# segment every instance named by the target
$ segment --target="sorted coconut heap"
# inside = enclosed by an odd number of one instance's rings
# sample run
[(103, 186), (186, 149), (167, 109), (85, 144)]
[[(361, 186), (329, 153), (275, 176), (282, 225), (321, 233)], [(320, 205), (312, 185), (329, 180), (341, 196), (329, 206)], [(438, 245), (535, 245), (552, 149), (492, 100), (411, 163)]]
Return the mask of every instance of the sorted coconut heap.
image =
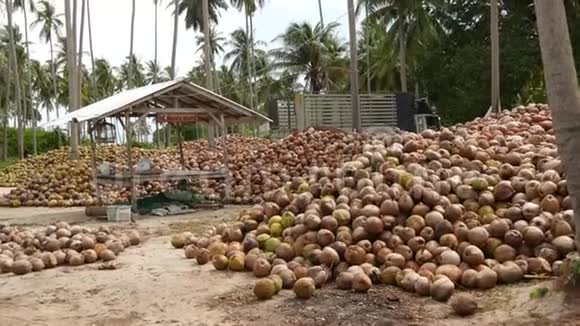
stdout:
[[(240, 213), (240, 219), (231, 225), (220, 224), (199, 237), (189, 233), (175, 235), (172, 242), (175, 247), (184, 247), (186, 257), (196, 259), (200, 265), (211, 261), (218, 270), (251, 271), (258, 277), (280, 276), (284, 288), (293, 289), (300, 298), (311, 297), (312, 283), (317, 288), (334, 279), (338, 288), (366, 292), (376, 283), (400, 286), (406, 290), (444, 302), (452, 295), (457, 284), (467, 288), (490, 289), (499, 284), (519, 281), (527, 274), (558, 274), (562, 258), (575, 249), (573, 215), (560, 160), (557, 153), (549, 108), (544, 105), (531, 105), (440, 131), (427, 130), (419, 134), (408, 133), (386, 136), (365, 146), (361, 156), (337, 169), (312, 168), (308, 178), (294, 177), (283, 187), (264, 194), (264, 202)], [(256, 283), (259, 298), (270, 298), (276, 278)]]
[(102, 226), (96, 229), (75, 225), (71, 226), (65, 222), (58, 222), (48, 226), (43, 230), (35, 232), (15, 227), (0, 225), (0, 273), (12, 273), (19, 275), (40, 271), (47, 268), (51, 268), (61, 265), (77, 266), (102, 261), (110, 261), (115, 259), (125, 248), (139, 244), (141, 240), (138, 232), (133, 230), (127, 233), (123, 233), (112, 231), (106, 226)]
[[(362, 152), (362, 147), (370, 136), (362, 134), (348, 134), (335, 130), (310, 129), (298, 132), (278, 141), (256, 138), (231, 135), (227, 137), (228, 166), (232, 174), (231, 195), (235, 203), (260, 202), (264, 193), (278, 188), (296, 176), (307, 176), (310, 166), (324, 166), (334, 169)], [(18, 162), (0, 173), (0, 186), (18, 186), (8, 195), (6, 204), (14, 207), (25, 206), (88, 206), (96, 204), (90, 159), (90, 151), (86, 148), (81, 148), (79, 161), (70, 161), (68, 150), (64, 148), (34, 158)], [(216, 151), (208, 151), (207, 141), (195, 141), (183, 145), (187, 170), (214, 170), (223, 166), (223, 139), (216, 141)], [(134, 149), (132, 154), (136, 161), (140, 158), (151, 159), (154, 169), (166, 170), (181, 170), (178, 151), (174, 148), (158, 150)], [(109, 161), (116, 172), (126, 170), (126, 148), (122, 146), (99, 146), (97, 152), (97, 162)], [(102, 191), (104, 203), (126, 202), (130, 195), (129, 190), (118, 186), (104, 186)], [(202, 183), (195, 188), (209, 199), (216, 199), (222, 196), (225, 190), (225, 183), (209, 180)], [(166, 189), (171, 185), (161, 182), (152, 182), (136, 188), (140, 196), (158, 193)]]

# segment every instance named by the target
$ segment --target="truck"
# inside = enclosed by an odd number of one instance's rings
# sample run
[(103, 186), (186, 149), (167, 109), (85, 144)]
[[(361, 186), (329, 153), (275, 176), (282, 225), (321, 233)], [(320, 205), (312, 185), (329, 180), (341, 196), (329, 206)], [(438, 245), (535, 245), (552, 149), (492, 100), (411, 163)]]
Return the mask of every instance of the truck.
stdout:
[[(427, 98), (415, 99), (414, 94), (404, 93), (390, 94), (360, 94), (360, 102), (361, 123), (363, 131), (372, 132), (383, 132), (394, 131), (398, 129), (418, 133), (426, 129), (438, 129), (441, 125), (440, 119), (435, 108), (430, 105)], [(273, 101), (268, 104), (269, 117), (273, 120), (270, 127), (274, 133), (306, 128), (311, 126), (332, 127), (352, 132), (352, 119), (351, 98), (350, 94), (301, 94), (295, 96), (294, 101), (282, 100)]]

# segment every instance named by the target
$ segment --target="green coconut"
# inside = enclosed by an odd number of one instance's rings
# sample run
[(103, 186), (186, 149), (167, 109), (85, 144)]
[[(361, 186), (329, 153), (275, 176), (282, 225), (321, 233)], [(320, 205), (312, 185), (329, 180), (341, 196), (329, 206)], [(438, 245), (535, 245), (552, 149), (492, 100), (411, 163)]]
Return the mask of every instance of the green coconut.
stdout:
[(260, 300), (266, 300), (271, 298), (275, 295), (277, 291), (276, 290), (277, 288), (273, 280), (268, 278), (263, 278), (265, 279), (260, 279), (256, 281), (254, 288), (254, 293), (256, 297)]
[(274, 238), (270, 237), (265, 243), (264, 247), (267, 252), (275, 252), (278, 246), (279, 246), (281, 242), (278, 238)]
[(270, 233), (272, 237), (278, 237), (282, 235), (283, 228), (281, 224), (282, 223), (274, 223), (270, 225)]
[(260, 248), (264, 248), (267, 241), (268, 240), (272, 237), (268, 234), (266, 234), (264, 233), (257, 236), (256, 239), (257, 240), (260, 247)]
[(289, 212), (285, 212), (282, 216), (281, 224), (284, 229), (295, 225), (295, 215), (291, 212), (287, 211)]
[(282, 220), (282, 217), (280, 215), (277, 215), (273, 216), (269, 219), (268, 224), (268, 225), (272, 226), (271, 225), (275, 223), (281, 224)]

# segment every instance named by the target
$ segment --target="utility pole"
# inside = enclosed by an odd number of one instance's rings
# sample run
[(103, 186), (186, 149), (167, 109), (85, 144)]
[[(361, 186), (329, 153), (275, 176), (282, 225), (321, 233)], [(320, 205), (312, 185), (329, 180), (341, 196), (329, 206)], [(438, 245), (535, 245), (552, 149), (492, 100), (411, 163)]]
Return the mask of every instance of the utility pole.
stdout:
[(491, 25), (490, 27), (491, 49), (491, 112), (495, 113), (499, 112), (501, 108), (500, 97), (500, 63), (499, 42), (498, 1), (500, 0), (491, 0), (490, 11), (490, 21)]
[(351, 95), (352, 117), (352, 123), (353, 131), (360, 132), (362, 128), (361, 123), (359, 100), (358, 66), (357, 50), (356, 35), (355, 12), (353, 0), (347, 0), (348, 2), (349, 36), (351, 65)]
[(210, 40), (209, 12), (209, 7), (208, 0), (202, 0), (203, 19), (204, 29), (204, 44), (205, 62), (206, 82), (206, 86), (208, 90), (213, 90), (213, 85), (211, 63), (212, 55), (211, 51)]

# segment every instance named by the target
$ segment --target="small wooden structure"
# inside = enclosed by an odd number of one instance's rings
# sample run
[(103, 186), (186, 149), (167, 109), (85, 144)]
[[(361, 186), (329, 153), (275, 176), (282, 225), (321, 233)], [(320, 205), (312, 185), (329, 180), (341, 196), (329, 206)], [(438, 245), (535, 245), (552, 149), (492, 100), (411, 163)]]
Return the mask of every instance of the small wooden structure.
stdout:
[[(199, 86), (181, 79), (150, 85), (125, 91), (87, 106), (48, 123), (43, 126), (49, 127), (73, 122), (86, 123), (91, 141), (92, 166), (94, 173), (94, 180), (99, 201), (101, 197), (98, 184), (114, 184), (131, 188), (131, 205), (136, 204), (136, 197), (135, 186), (143, 182), (158, 181), (176, 181), (194, 179), (221, 179), (226, 181), (226, 187), (225, 198), (229, 197), (229, 179), (227, 147), (227, 141), (223, 147), (224, 168), (214, 171), (204, 171), (186, 170), (181, 133), (182, 125), (189, 123), (205, 123), (208, 127), (208, 143), (210, 148), (214, 148), (214, 135), (218, 130), (223, 135), (227, 135), (227, 126), (243, 123), (264, 122), (272, 122), (268, 118), (241, 105)], [(137, 172), (133, 168), (135, 162), (132, 153), (133, 126), (142, 122), (147, 118), (152, 118), (157, 122), (170, 124), (177, 129), (177, 139), (182, 170), (172, 171), (153, 171)], [(98, 127), (103, 124), (106, 118), (118, 119), (126, 133), (127, 157), (129, 170), (125, 173), (121, 173), (113, 175), (99, 175), (96, 168), (96, 149), (94, 133)]]

